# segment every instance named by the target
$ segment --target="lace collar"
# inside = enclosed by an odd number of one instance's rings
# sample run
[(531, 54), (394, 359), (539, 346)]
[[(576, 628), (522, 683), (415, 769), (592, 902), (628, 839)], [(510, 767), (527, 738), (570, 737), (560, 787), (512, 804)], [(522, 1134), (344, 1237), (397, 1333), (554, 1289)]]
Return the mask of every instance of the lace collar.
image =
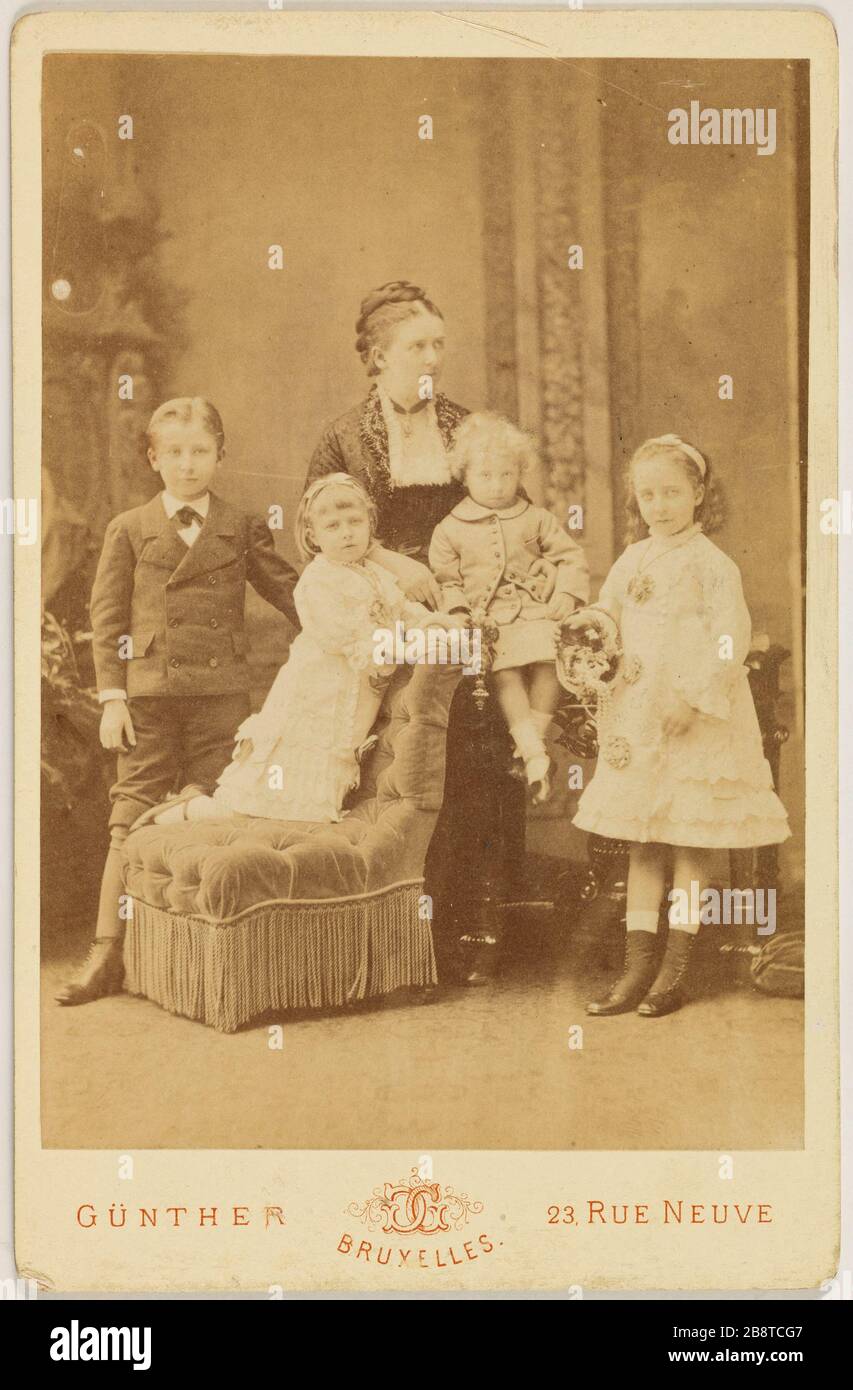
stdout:
[[(378, 387), (374, 386), (364, 401), (359, 422), (359, 437), (370, 459), (369, 478), (369, 489), (374, 501), (379, 505), (388, 498), (398, 485), (391, 476), (388, 431), (380, 399)], [(458, 425), (468, 412), (448, 399), (444, 394), (437, 393), (432, 404), (436, 426), (445, 449), (449, 452)]]

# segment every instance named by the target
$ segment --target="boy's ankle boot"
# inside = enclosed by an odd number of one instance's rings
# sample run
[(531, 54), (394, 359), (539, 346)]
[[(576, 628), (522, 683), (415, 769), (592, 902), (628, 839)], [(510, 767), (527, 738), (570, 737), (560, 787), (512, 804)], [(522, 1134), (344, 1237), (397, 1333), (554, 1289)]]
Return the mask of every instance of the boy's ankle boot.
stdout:
[(636, 1011), (644, 1017), (659, 1017), (675, 1011), (680, 1008), (685, 1001), (683, 986), (696, 940), (696, 935), (685, 931), (671, 928), (669, 934), (661, 968), (650, 991)]
[(625, 942), (625, 958), (623, 972), (604, 999), (587, 1003), (586, 1012), (594, 1016), (608, 1016), (631, 1011), (645, 998), (655, 973), (658, 939), (657, 933), (640, 930), (626, 931)]
[(123, 940), (119, 937), (97, 938), (91, 943), (86, 961), (78, 977), (73, 981), (66, 982), (59, 987), (55, 996), (57, 1003), (67, 1006), (82, 1004), (112, 994), (121, 992), (124, 978), (123, 955)]

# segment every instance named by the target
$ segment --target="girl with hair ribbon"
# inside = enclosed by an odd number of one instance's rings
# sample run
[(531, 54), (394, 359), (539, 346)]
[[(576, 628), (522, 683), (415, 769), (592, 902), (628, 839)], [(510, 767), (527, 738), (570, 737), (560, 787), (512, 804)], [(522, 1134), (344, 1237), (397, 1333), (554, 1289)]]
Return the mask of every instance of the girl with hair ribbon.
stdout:
[[(628, 468), (628, 510), (635, 539), (611, 567), (596, 605), (572, 616), (566, 627), (618, 629), (622, 649), (621, 666), (597, 712), (599, 755), (595, 775), (581, 797), (574, 824), (585, 831), (630, 842), (625, 966), (605, 998), (588, 1003), (587, 1012), (601, 1017), (636, 1009), (642, 1016), (657, 1017), (678, 1009), (699, 925), (693, 907), (708, 884), (714, 850), (778, 844), (790, 835), (785, 809), (774, 791), (745, 666), (751, 640), (751, 625), (737, 565), (707, 537), (721, 521), (720, 495), (709, 463), (696, 448), (672, 433), (647, 440), (635, 451)], [(658, 924), (668, 872), (673, 884), (665, 949), (660, 963)]]

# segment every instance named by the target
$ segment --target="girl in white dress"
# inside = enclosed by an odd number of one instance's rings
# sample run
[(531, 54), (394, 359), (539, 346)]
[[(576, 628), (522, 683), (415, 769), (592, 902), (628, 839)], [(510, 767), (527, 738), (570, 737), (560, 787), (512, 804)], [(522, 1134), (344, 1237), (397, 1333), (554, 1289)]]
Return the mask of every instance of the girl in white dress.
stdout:
[(360, 484), (348, 474), (336, 473), (318, 478), (302, 496), (295, 529), (301, 554), (309, 562), (294, 589), (294, 600), (302, 627), (259, 712), (247, 718), (237, 731), (233, 759), (220, 776), (213, 797), (191, 787), (139, 819), (136, 824), (227, 818), (236, 813), (287, 821), (328, 822), (340, 820), (344, 796), (358, 784), (360, 755), (379, 710), (393, 668), (375, 664), (374, 631), (395, 628), (395, 624), (462, 628), (463, 620), (406, 599), (390, 572), (365, 557), (374, 540), (375, 508)]
[[(681, 989), (700, 922), (684, 923), (674, 904), (697, 901), (709, 878), (714, 849), (764, 846), (785, 840), (790, 834), (785, 811), (773, 788), (744, 663), (750, 647), (751, 627), (737, 566), (703, 532), (714, 525), (719, 511), (708, 465), (699, 451), (675, 435), (665, 435), (640, 445), (629, 465), (630, 509), (648, 537), (628, 546), (607, 575), (597, 606), (603, 624), (617, 624), (623, 649), (621, 667), (598, 711), (599, 756), (595, 774), (580, 800), (574, 824), (584, 830), (630, 842), (625, 970), (605, 999), (588, 1004), (588, 1013), (605, 1016), (633, 1009), (648, 1017), (670, 1013), (684, 1002)], [(670, 861), (674, 892), (665, 955), (655, 978), (659, 913)], [(587, 626), (595, 608), (570, 618), (568, 626)]]

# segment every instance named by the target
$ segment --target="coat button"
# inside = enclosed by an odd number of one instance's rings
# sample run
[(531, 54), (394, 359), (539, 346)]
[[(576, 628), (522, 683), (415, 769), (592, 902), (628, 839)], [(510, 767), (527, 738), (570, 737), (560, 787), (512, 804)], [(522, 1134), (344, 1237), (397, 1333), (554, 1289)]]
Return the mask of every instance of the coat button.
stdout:
[(210, 658), (208, 663), (211, 668), (215, 668), (218, 667), (218, 659), (215, 657)]
[(177, 658), (172, 658), (170, 661), (170, 666), (177, 669), (180, 665), (180, 660)]
[(177, 617), (174, 617), (169, 620), (169, 626), (173, 628), (178, 626), (180, 621)]
[(209, 621), (210, 627), (214, 629), (218, 627), (218, 621), (215, 617), (211, 617)]
[(208, 576), (208, 583), (211, 585), (215, 585), (217, 581), (216, 576), (212, 574)]

